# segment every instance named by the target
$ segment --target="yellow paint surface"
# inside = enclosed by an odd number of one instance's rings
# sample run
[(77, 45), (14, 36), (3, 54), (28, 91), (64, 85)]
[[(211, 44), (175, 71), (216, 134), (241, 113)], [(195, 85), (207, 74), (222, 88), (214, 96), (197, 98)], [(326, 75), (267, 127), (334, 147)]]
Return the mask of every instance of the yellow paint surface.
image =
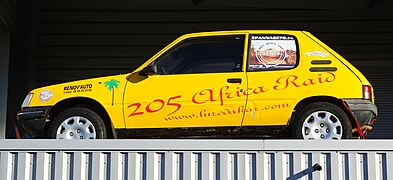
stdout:
[[(210, 32), (189, 34), (180, 37), (159, 52), (134, 71), (128, 74), (89, 79), (44, 87), (32, 90), (33, 97), (28, 107), (53, 106), (66, 99), (82, 97), (93, 99), (102, 105), (108, 113), (115, 128), (159, 128), (182, 127), (245, 126), (286, 125), (296, 104), (306, 98), (316, 96), (328, 96), (340, 99), (362, 99), (362, 85), (370, 85), (366, 78), (346, 60), (309, 33), (300, 31), (237, 31)], [(164, 53), (185, 39), (209, 36), (236, 35), (246, 35), (244, 46), (243, 72), (169, 75), (152, 75), (147, 77), (139, 76), (138, 72), (158, 58)], [(250, 35), (290, 35), (296, 38), (298, 45), (298, 63), (296, 68), (268, 71), (247, 72), (249, 52), (249, 39)], [(50, 90), (54, 95), (49, 101), (43, 102), (39, 99), (40, 93), (45, 90)], [(334, 67), (338, 69), (334, 72), (311, 72), (309, 69), (314, 67)], [(312, 60), (329, 60), (333, 63), (327, 65), (316, 65), (311, 63)], [(228, 78), (237, 78), (242, 79), (242, 83), (227, 83)]]

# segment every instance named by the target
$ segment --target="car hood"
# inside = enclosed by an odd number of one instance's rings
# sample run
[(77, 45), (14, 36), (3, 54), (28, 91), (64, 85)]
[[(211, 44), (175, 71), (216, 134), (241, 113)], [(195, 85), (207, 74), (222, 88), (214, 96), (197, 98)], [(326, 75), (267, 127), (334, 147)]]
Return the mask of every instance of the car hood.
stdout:
[(117, 98), (115, 103), (119, 103), (121, 96), (117, 94), (122, 94), (126, 83), (126, 78), (128, 74), (118, 75), (101, 77), (81, 80), (46, 86), (32, 90), (29, 94), (32, 94), (32, 98), (30, 102), (29, 107), (42, 106), (52, 106), (62, 100), (70, 98), (88, 98), (93, 99), (102, 103), (113, 103), (115, 97)]

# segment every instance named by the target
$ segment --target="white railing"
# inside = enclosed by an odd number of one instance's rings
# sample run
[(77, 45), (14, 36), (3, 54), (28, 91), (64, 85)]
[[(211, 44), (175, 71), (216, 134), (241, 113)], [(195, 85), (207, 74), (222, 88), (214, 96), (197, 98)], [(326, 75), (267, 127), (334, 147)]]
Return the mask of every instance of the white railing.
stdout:
[(330, 141), (273, 140), (218, 140), (214, 139), (196, 140), (183, 139), (179, 140), (149, 140), (139, 139), (135, 140), (77, 140), (73, 141), (63, 140), (0, 140), (0, 178), (6, 180), (67, 180), (71, 179), (80, 180), (115, 180), (120, 179), (141, 180), (229, 180), (233, 179), (240, 180), (256, 179), (260, 180), (305, 179), (351, 180), (364, 179), (376, 180), (393, 178), (393, 140), (364, 140)]

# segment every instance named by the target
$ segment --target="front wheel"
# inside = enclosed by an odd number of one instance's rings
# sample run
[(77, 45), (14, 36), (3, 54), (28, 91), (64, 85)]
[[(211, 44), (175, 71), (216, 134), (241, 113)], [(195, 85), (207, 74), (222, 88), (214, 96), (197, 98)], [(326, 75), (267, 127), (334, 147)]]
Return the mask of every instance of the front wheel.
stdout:
[(73, 108), (67, 109), (57, 115), (49, 126), (48, 135), (49, 138), (58, 139), (103, 139), (107, 138), (107, 135), (105, 125), (103, 121), (99, 115), (93, 111), (89, 109), (80, 107)]
[(331, 103), (323, 102), (316, 102), (310, 104), (301, 109), (295, 118), (293, 124), (291, 128), (292, 132), (292, 136), (298, 139), (313, 140), (328, 139), (348, 139), (352, 137), (352, 130), (350, 121), (348, 117), (344, 111), (339, 107)]

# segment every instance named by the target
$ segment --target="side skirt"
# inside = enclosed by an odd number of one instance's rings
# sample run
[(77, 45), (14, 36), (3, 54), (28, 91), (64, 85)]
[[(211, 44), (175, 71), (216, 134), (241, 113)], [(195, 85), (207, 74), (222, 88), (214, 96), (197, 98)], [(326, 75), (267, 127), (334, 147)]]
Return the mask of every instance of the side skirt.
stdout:
[(231, 138), (288, 138), (287, 126), (248, 126), (246, 127), (209, 127), (187, 128), (152, 128), (146, 129), (116, 129), (117, 137), (120, 138), (214, 138), (218, 139)]

